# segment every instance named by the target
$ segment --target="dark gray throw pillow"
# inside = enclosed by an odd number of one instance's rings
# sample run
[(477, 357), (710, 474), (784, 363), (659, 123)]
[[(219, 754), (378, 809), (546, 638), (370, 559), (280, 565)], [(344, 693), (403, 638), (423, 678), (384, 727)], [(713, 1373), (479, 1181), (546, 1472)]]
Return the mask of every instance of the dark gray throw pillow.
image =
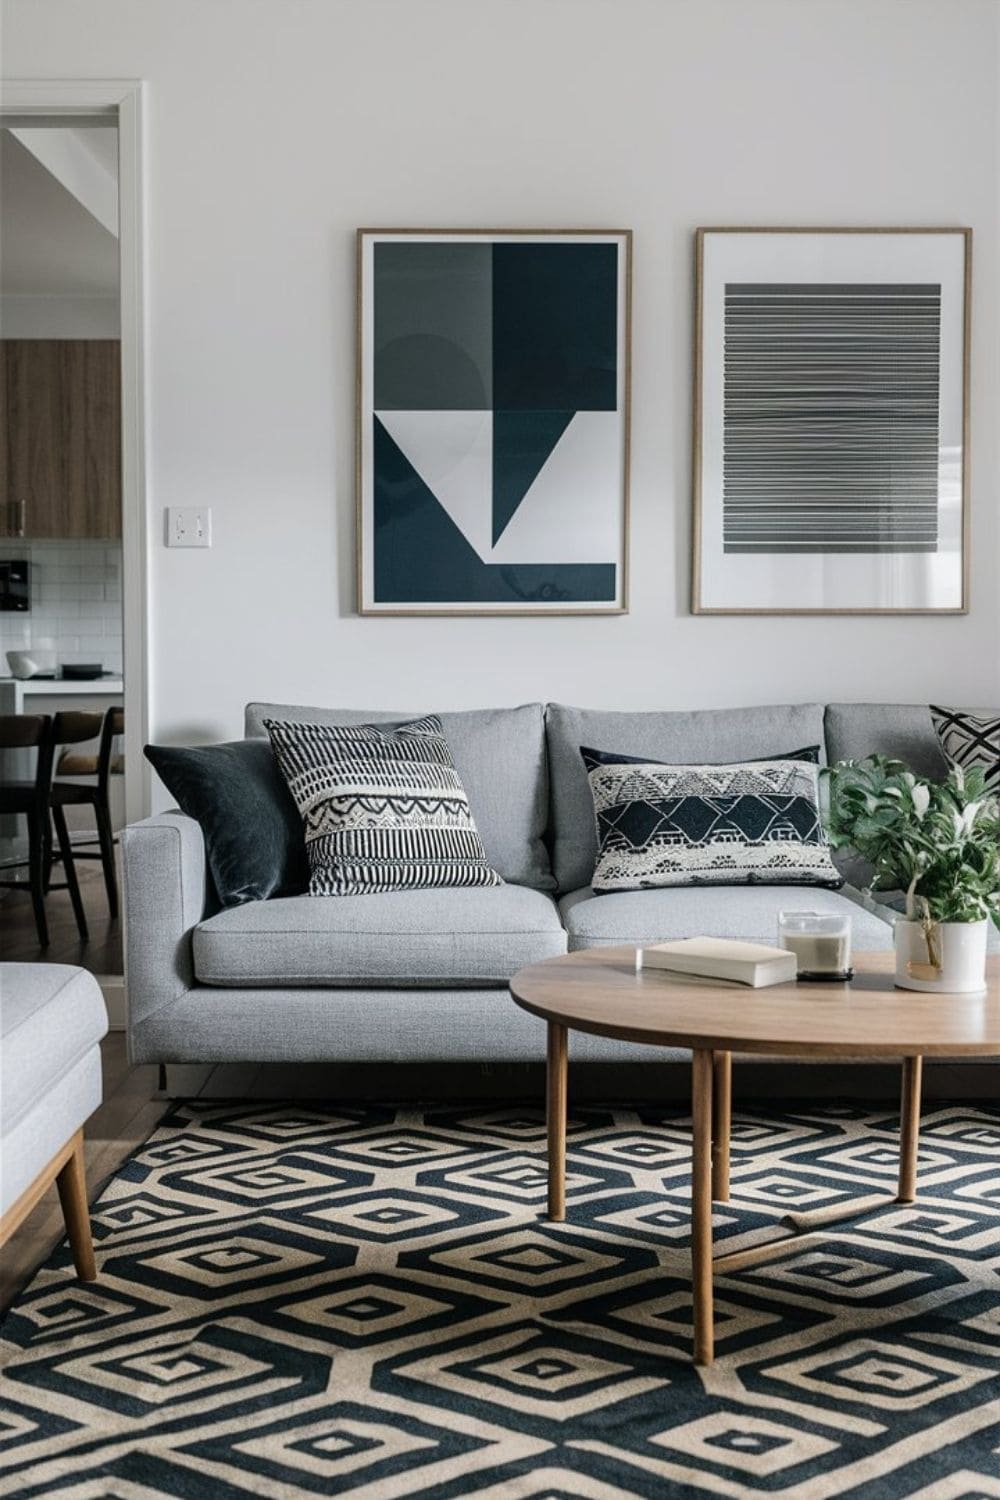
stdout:
[(832, 860), (819, 808), (817, 751), (813, 746), (788, 756), (719, 765), (706, 764), (672, 765), (581, 747), (595, 808), (599, 848), (591, 885), (595, 893), (683, 886), (730, 884), (793, 884), (838, 887), (844, 883)]
[(200, 823), (205, 839), (208, 870), (220, 906), (229, 907), (267, 898), (302, 894), (308, 889), (309, 873), (302, 822), (269, 742), (258, 739), (191, 748), (146, 745), (144, 753), (183, 812)]

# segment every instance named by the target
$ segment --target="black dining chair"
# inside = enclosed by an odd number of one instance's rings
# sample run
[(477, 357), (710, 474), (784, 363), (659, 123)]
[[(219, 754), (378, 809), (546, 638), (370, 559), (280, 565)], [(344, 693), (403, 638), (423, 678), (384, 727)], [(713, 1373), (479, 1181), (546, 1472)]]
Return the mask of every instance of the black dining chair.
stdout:
[(51, 883), (50, 871), (53, 858), (49, 825), (53, 763), (56, 744), (54, 720), (48, 715), (0, 715), (0, 752), (36, 751), (34, 779), (2, 778), (0, 782), (0, 815), (24, 815), (27, 821), (28, 849), (28, 880), (0, 878), (0, 887), (30, 891), (39, 945), (44, 948), (49, 945), (49, 932), (45, 906), (46, 893), (52, 889), (66, 889), (69, 893), (81, 941), (88, 941), (89, 935), (65, 820), (56, 825), (60, 861), (63, 865), (66, 881), (56, 884)]
[[(100, 852), (74, 849), (75, 859), (101, 859), (110, 917), (114, 920), (118, 918), (119, 906), (115, 846), (110, 807), (110, 779), (124, 772), (124, 758), (114, 747), (124, 732), (124, 710), (111, 707), (102, 717), (96, 712), (56, 715), (55, 744), (63, 747), (57, 760), (51, 798), (53, 821), (64, 816), (63, 809), (68, 806), (93, 805)], [(96, 754), (75, 751), (69, 746), (95, 738), (99, 733), (99, 744)], [(64, 728), (79, 734), (73, 741), (59, 739)], [(63, 725), (62, 720), (85, 720), (88, 724)]]

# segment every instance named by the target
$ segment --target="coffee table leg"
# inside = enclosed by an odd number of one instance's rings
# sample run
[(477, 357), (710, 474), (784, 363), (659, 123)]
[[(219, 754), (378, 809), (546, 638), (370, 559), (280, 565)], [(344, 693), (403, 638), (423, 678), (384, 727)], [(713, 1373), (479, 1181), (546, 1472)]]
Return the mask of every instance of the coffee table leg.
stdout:
[(898, 1201), (906, 1203), (915, 1201), (916, 1195), (919, 1131), (921, 1100), (922, 1057), (903, 1057), (901, 1104), (899, 1160)]
[(732, 1058), (730, 1052), (715, 1052), (714, 1057), (712, 1175), (712, 1196), (715, 1201), (728, 1202), (730, 1197), (731, 1080), (732, 1076)]
[(694, 1360), (697, 1365), (711, 1365), (714, 1357), (712, 1232), (712, 1125), (713, 1053), (709, 1050), (695, 1050), (693, 1054), (692, 1081), (692, 1188), (691, 1221)]
[(547, 1044), (547, 1127), (548, 1149), (548, 1219), (555, 1221), (565, 1220), (565, 1174), (568, 1058), (566, 1026), (549, 1020)]

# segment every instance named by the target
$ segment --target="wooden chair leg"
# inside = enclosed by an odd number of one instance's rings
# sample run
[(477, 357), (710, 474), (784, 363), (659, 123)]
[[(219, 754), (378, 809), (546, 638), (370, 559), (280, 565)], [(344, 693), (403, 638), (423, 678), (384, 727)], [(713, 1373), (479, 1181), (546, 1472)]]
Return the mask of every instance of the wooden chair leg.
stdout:
[(97, 1275), (92, 1239), (86, 1185), (83, 1131), (76, 1136), (73, 1153), (58, 1174), (56, 1181), (77, 1277), (82, 1281), (94, 1281)]
[(119, 913), (119, 904), (114, 839), (108, 806), (100, 801), (94, 803), (97, 830), (100, 847), (102, 867), (108, 902), (110, 919), (117, 920)]
[(42, 852), (43, 888), (46, 896), (49, 892), (52, 876), (54, 857), (52, 830), (50, 819), (46, 818), (42, 824)]
[(56, 832), (67, 885), (81, 941), (85, 943), (89, 941), (89, 933), (78, 882), (71, 844), (63, 808), (57, 804), (52, 806), (52, 817)]
[(49, 933), (45, 907), (45, 869), (44, 824), (40, 816), (30, 812), (27, 816), (29, 848), (29, 885), (39, 945), (45, 949), (49, 944)]

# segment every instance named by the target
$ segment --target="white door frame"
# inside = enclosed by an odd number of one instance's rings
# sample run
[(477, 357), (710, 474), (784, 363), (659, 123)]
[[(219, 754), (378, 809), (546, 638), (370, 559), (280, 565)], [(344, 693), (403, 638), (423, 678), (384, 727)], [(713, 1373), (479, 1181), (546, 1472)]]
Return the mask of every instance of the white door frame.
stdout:
[(134, 80), (4, 80), (0, 82), (0, 125), (61, 116), (83, 125), (97, 116), (117, 120), (119, 139), (119, 207), (122, 442), (123, 636), (126, 779), (126, 816), (130, 822), (148, 815), (150, 804), (148, 767), (142, 752), (148, 737), (149, 714), (148, 541), (146, 463), (146, 392), (144, 274), (143, 82)]

